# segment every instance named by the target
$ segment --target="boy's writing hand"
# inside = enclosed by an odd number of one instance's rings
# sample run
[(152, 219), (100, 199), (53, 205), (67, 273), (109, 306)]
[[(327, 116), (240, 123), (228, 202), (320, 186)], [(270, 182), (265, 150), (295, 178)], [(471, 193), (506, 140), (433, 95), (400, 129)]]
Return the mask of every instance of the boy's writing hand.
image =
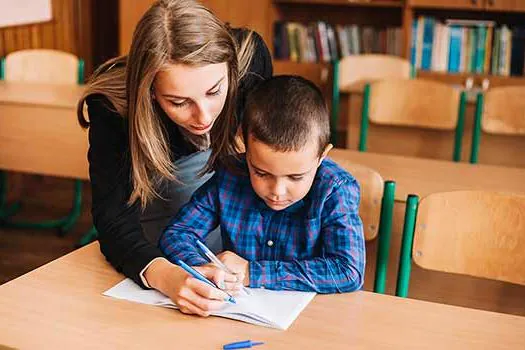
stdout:
[(217, 255), (220, 261), (225, 264), (228, 268), (234, 272), (237, 278), (239, 289), (241, 285), (249, 286), (250, 277), (249, 276), (249, 262), (245, 259), (241, 257), (233, 252), (229, 251), (225, 251)]

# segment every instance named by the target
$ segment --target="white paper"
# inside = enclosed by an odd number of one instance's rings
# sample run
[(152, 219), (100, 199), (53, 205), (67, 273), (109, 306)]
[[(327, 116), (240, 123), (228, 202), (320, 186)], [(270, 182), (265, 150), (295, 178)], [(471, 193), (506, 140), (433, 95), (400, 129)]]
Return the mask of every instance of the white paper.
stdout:
[[(249, 289), (249, 295), (235, 296), (237, 304), (233, 304), (225, 303), (225, 307), (220, 310), (213, 312), (212, 315), (238, 320), (257, 325), (285, 330), (289, 327), (302, 311), (314, 297), (316, 293), (310, 292), (282, 291), (275, 291), (264, 289)], [(113, 287), (103, 293), (103, 295), (145, 304), (153, 305), (170, 308), (178, 308), (168, 297), (155, 290), (144, 290), (130, 279), (125, 279)]]

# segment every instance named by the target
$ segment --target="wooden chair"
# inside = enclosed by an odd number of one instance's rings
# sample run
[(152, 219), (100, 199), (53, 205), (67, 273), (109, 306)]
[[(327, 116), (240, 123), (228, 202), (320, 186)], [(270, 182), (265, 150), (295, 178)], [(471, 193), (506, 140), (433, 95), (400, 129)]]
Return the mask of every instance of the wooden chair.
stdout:
[(518, 86), (493, 87), (486, 92), (477, 94), (476, 108), (471, 149), (470, 163), (478, 163), (481, 136), (481, 130), (487, 134), (502, 135), (521, 135), (525, 136), (525, 88)]
[(419, 267), (439, 271), (473, 276), (525, 285), (525, 202), (525, 196), (513, 194), (485, 191), (457, 191), (431, 194), (425, 197), (418, 204), (418, 197), (410, 194), (407, 201), (399, 267), (396, 295), (406, 297), (408, 293), (412, 258)]
[[(83, 84), (84, 62), (72, 54), (53, 50), (36, 49), (17, 51), (9, 54), (0, 60), (0, 78), (4, 81), (57, 84)], [(60, 234), (65, 234), (76, 222), (81, 213), (82, 187), (82, 180), (75, 180), (73, 204), (71, 211), (67, 216), (54, 220), (48, 220), (41, 222), (19, 222), (8, 219), (18, 210), (20, 204), (16, 203), (10, 207), (6, 206), (7, 178), (6, 173), (0, 173), (0, 217), (2, 223), (11, 227), (26, 228), (57, 228)]]
[(389, 79), (365, 85), (359, 145), (359, 151), (366, 151), (369, 121), (382, 125), (407, 126), (422, 128), (444, 130), (455, 130), (455, 138), (453, 156), (453, 161), (460, 161), (461, 155), (465, 108), (466, 108), (466, 94), (446, 84), (438, 82), (418, 79)]
[(374, 291), (380, 293), (385, 293), (386, 279), (392, 225), (395, 191), (395, 182), (391, 181), (384, 181), (378, 172), (365, 166), (340, 159), (334, 159), (337, 163), (354, 176), (360, 185), (361, 193), (361, 198), (359, 210), (359, 214), (362, 220), (363, 224), (365, 240), (370, 241), (378, 237), (378, 248), (376, 260), (376, 268), (374, 284)]
[[(410, 62), (406, 59), (395, 56), (380, 54), (362, 54), (343, 57), (340, 61), (333, 62), (332, 101), (332, 135), (336, 134), (336, 129), (339, 112), (340, 98), (341, 92), (349, 93), (363, 90), (364, 84), (385, 79), (396, 79), (394, 78), (408, 79), (412, 77), (412, 72)], [(336, 140), (331, 141), (336, 145)]]

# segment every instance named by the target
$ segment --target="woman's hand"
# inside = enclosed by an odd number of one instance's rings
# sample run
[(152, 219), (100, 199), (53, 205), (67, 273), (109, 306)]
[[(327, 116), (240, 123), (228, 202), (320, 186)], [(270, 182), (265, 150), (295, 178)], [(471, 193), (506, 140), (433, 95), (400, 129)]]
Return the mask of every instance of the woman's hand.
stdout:
[(250, 281), (249, 270), (249, 262), (245, 259), (241, 257), (233, 252), (229, 251), (225, 251), (217, 255), (220, 261), (226, 265), (230, 270), (234, 272), (237, 277), (237, 281), (241, 283), (245, 286), (249, 286)]
[[(212, 311), (219, 309), (223, 306), (228, 297), (226, 293), (194, 278), (187, 273), (181, 268), (165, 259), (158, 259), (151, 264), (145, 272), (144, 276), (152, 288), (156, 289), (168, 296), (171, 300), (177, 304), (181, 312), (188, 314), (194, 314), (205, 317), (209, 316)], [(213, 280), (218, 286), (225, 285), (225, 273), (214, 265), (209, 264), (194, 268), (209, 279)], [(228, 279), (233, 280), (234, 276), (230, 275)]]

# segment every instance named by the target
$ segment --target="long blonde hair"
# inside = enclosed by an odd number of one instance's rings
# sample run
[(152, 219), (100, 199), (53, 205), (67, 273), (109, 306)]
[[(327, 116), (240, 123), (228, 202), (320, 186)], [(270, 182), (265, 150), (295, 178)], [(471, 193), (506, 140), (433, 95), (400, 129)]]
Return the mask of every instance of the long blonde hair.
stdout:
[(177, 171), (171, 158), (170, 149), (159, 115), (155, 108), (152, 92), (152, 86), (157, 72), (174, 63), (196, 66), (227, 62), (229, 85), (225, 104), (210, 134), (212, 153), (204, 170), (208, 171), (221, 164), (228, 155), (236, 154), (236, 144), (235, 137), (237, 129), (235, 110), (239, 81), (246, 74), (253, 55), (254, 44), (250, 31), (238, 45), (228, 27), (206, 8), (193, 0), (160, 0), (153, 4), (140, 20), (134, 32), (129, 55), (111, 59), (99, 67), (94, 73), (78, 105), (77, 112), (79, 123), (85, 128), (89, 127), (89, 122), (85, 117), (83, 111), (85, 100), (91, 95), (100, 94), (106, 97), (109, 102), (108, 108), (128, 119), (133, 190), (128, 201), (129, 205), (140, 199), (143, 209), (154, 197), (161, 198), (156, 189), (161, 180), (177, 181)]

